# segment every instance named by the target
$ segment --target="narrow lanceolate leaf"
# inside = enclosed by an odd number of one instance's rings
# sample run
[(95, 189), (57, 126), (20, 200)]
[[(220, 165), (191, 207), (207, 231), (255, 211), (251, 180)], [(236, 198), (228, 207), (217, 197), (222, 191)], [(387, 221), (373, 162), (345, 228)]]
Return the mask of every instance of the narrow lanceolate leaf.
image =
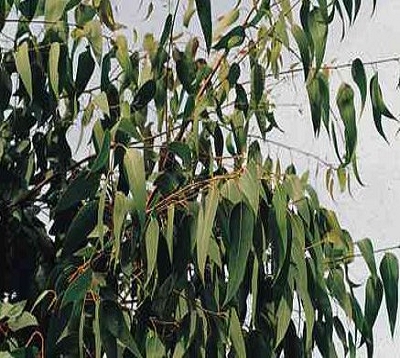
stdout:
[(284, 261), (286, 257), (288, 242), (288, 237), (287, 230), (288, 232), (287, 215), (287, 196), (285, 191), (282, 186), (277, 186), (273, 198), (272, 202), (275, 214), (275, 218), (278, 231), (278, 240), (277, 254), (278, 258), (277, 267), (277, 272), (276, 277), (277, 277), (283, 265)]
[(354, 155), (356, 147), (357, 141), (357, 134), (356, 119), (354, 103), (354, 93), (351, 87), (346, 84), (342, 84), (339, 89), (336, 99), (340, 114), (344, 124), (345, 128), (346, 155), (345, 160), (346, 164), (350, 163)]
[(59, 96), (59, 73), (58, 69), (60, 54), (60, 43), (56, 42), (55, 42), (51, 44), (51, 45), (49, 53), (49, 74), (50, 84), (54, 94), (55, 94), (56, 98), (60, 97)]
[(286, 333), (290, 323), (292, 313), (293, 301), (293, 296), (291, 291), (290, 293), (290, 289), (287, 285), (284, 290), (284, 294), (282, 296), (277, 309), (276, 314), (277, 320), (276, 337), (275, 348), (280, 344)]
[(31, 67), (29, 57), (29, 47), (28, 42), (24, 41), (19, 47), (15, 53), (15, 62), (18, 73), (24, 85), (27, 92), (32, 100), (33, 95), (32, 76)]
[(367, 281), (365, 292), (365, 319), (367, 323), (368, 327), (372, 328), (375, 322), (380, 308), (383, 296), (383, 288), (381, 280), (376, 276), (370, 276)]
[(208, 254), (213, 225), (215, 217), (218, 204), (218, 190), (214, 184), (210, 190), (207, 196), (204, 211), (202, 207), (200, 208), (198, 216), (197, 229), (197, 258), (200, 275), (204, 280), (204, 272), (206, 260)]
[(111, 135), (109, 130), (106, 130), (104, 135), (103, 140), (102, 146), (100, 152), (97, 157), (92, 166), (91, 169), (92, 172), (96, 172), (100, 170), (107, 165), (109, 157), (111, 141)]
[(133, 196), (134, 202), (134, 208), (140, 213), (144, 214), (146, 207), (146, 197), (147, 199), (146, 185), (145, 170), (143, 157), (139, 151), (134, 149), (127, 149), (124, 159), (124, 165), (128, 178), (130, 189)]
[(367, 80), (365, 70), (362, 61), (358, 58), (353, 61), (351, 71), (354, 82), (356, 83), (360, 92), (361, 100), (361, 114), (363, 111), (365, 106), (367, 94)]
[(387, 141), (388, 141), (382, 127), (382, 115), (388, 118), (396, 120), (396, 117), (390, 112), (385, 103), (383, 99), (382, 92), (380, 87), (377, 72), (373, 77), (370, 82), (370, 92), (373, 111), (373, 115), (376, 128), (379, 134)]
[(398, 292), (399, 270), (398, 261), (395, 255), (391, 253), (386, 253), (383, 258), (380, 265), (380, 272), (382, 279), (384, 287), (386, 305), (388, 314), (389, 321), (392, 337), (394, 334), (395, 326), (397, 317), (398, 303)]
[(309, 79), (306, 87), (309, 99), (312, 120), (314, 133), (317, 137), (320, 131), (322, 112), (322, 106), (323, 102), (321, 97), (322, 93), (320, 87), (320, 82), (317, 77), (313, 77)]
[(326, 46), (328, 31), (328, 26), (327, 21), (324, 17), (320, 9), (318, 8), (314, 8), (309, 15), (308, 20), (308, 27), (311, 34), (312, 39), (314, 47), (315, 58), (316, 64), (316, 73), (320, 68), (324, 58)]
[(212, 17), (211, 4), (211, 0), (196, 0), (195, 2), (203, 34), (208, 52), (209, 52), (211, 47), (212, 41)]
[(307, 80), (308, 74), (310, 69), (311, 61), (310, 55), (309, 44), (307, 37), (304, 31), (298, 25), (294, 25), (292, 28), (292, 33), (296, 41), (297, 45), (299, 49), (303, 67), (304, 70), (305, 80)]
[(64, 294), (62, 299), (61, 306), (62, 308), (66, 305), (71, 302), (75, 302), (83, 300), (85, 298), (87, 290), (89, 289), (92, 279), (92, 275), (93, 273), (91, 269), (86, 269), (85, 271), (79, 274), (75, 280), (71, 282)]
[(113, 218), (113, 226), (114, 224), (113, 230), (114, 236), (113, 255), (115, 259), (115, 267), (119, 261), (119, 257), (121, 245), (121, 238), (123, 226), (125, 218), (127, 211), (127, 199), (122, 192), (117, 192), (114, 199)]
[(101, 93), (94, 97), (93, 100), (94, 105), (96, 105), (102, 112), (108, 116), (110, 116), (110, 110), (106, 93), (105, 92), (101, 92)]
[(173, 247), (174, 241), (173, 243), (174, 237), (174, 224), (175, 210), (175, 206), (176, 205), (172, 204), (168, 207), (167, 214), (167, 227), (166, 238), (168, 250), (171, 262), (172, 264), (173, 258)]
[(101, 346), (100, 325), (100, 316), (99, 318), (100, 310), (100, 300), (98, 299), (94, 301), (95, 305), (95, 314), (93, 322), (93, 330), (95, 342), (95, 358), (101, 358)]
[(262, 98), (263, 93), (265, 86), (265, 73), (264, 69), (259, 63), (255, 63), (252, 67), (251, 72), (251, 104), (253, 105), (254, 109), (256, 109)]
[(371, 240), (368, 238), (366, 238), (356, 243), (370, 271), (371, 275), (376, 276), (377, 274), (377, 270), (376, 266), (375, 257)]
[(254, 215), (250, 208), (243, 202), (240, 202), (233, 208), (229, 223), (230, 241), (231, 246), (228, 255), (228, 269), (229, 275), (227, 291), (225, 300), (225, 304), (229, 302), (234, 296), (239, 288), (244, 276), (247, 264), (248, 255), (252, 245), (252, 241), (254, 226)]
[(156, 265), (157, 255), (158, 250), (159, 228), (158, 220), (156, 218), (152, 217), (147, 228), (145, 236), (146, 253), (147, 261), (147, 279), (149, 280), (152, 275)]
[(235, 308), (231, 309), (229, 324), (229, 332), (231, 341), (235, 351), (236, 351), (236, 356), (239, 357), (246, 357), (246, 353), (245, 344), (242, 331), (242, 328)]

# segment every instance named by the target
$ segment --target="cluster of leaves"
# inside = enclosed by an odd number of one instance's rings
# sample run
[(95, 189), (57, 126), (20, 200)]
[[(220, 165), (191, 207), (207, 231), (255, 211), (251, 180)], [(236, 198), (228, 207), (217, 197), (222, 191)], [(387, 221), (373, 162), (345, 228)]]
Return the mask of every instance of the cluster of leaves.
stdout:
[[(2, 231), (0, 269), (2, 277), (0, 292), (12, 301), (26, 300), (35, 317), (23, 310), (26, 303), (0, 305), (0, 348), (12, 356), (28, 356), (39, 351), (49, 356), (114, 357), (256, 356), (311, 356), (316, 346), (324, 357), (336, 356), (335, 335), (342, 343), (345, 355), (355, 356), (357, 346), (366, 344), (370, 357), (373, 353), (373, 328), (384, 295), (392, 333), (395, 327), (398, 302), (398, 260), (389, 252), (382, 258), (378, 272), (370, 239), (355, 243), (331, 211), (321, 207), (306, 174), (299, 177), (293, 164), (283, 171), (280, 164), (263, 157), (260, 140), (253, 140), (252, 123), (257, 123), (257, 131), (265, 141), (272, 130), (279, 130), (267, 80), (278, 77), (287, 51), (297, 53), (292, 46), (297, 46), (311, 105), (312, 122), (317, 136), (323, 124), (331, 137), (339, 159), (338, 169), (330, 168), (329, 183), (335, 170), (343, 188), (353, 166), (356, 178), (357, 127), (352, 86), (344, 84), (339, 88), (336, 102), (342, 121), (332, 121), (328, 70), (323, 65), (328, 29), (337, 11), (345, 24), (343, 13), (347, 13), (351, 24), (357, 16), (361, 1), (278, 2), (253, 1), (250, 10), (242, 15), (240, 3), (220, 18), (214, 30), (210, 0), (180, 2), (167, 14), (161, 35), (145, 34), (142, 49), (131, 49), (119, 23), (115, 23), (110, 0), (53, 0), (24, 1), (0, 0), (0, 29), (15, 32), (11, 49), (3, 49), (0, 65), (0, 226)], [(90, 130), (93, 154), (78, 161), (73, 158), (66, 132), (78, 122), (83, 132)], [(363, 310), (357, 296), (358, 285), (350, 279), (349, 266), (356, 255), (355, 245), (370, 269)], [(382, 116), (394, 118), (385, 105), (376, 73), (369, 83), (376, 129), (383, 137)], [(352, 72), (364, 108), (367, 95), (367, 80), (362, 60), (353, 61)], [(201, 24), (201, 37), (188, 37), (189, 31), (183, 30), (185, 48), (178, 47), (175, 34), (180, 22), (189, 27), (194, 14)], [(338, 142), (336, 132), (344, 132), (344, 143)], [(24, 329), (35, 325), (33, 336)], [(295, 24), (298, 4), (300, 24)], [(204, 57), (198, 54), (204, 41)]]

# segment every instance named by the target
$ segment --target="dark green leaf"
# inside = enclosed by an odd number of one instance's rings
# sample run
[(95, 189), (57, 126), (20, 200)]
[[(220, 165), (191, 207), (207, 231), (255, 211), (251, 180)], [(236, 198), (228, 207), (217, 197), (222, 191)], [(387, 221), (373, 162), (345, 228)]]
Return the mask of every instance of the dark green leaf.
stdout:
[(398, 302), (398, 290), (399, 272), (398, 261), (396, 257), (391, 253), (386, 253), (383, 258), (380, 265), (380, 271), (384, 287), (386, 305), (387, 309), (391, 333), (393, 337), (394, 334), (395, 326), (397, 318)]
[(56, 207), (55, 211), (58, 212), (65, 210), (71, 207), (88, 198), (92, 198), (95, 194), (99, 186), (99, 175), (95, 173), (91, 174), (83, 170), (69, 185), (66, 190), (61, 197)]
[(309, 45), (309, 43), (307, 37), (305, 33), (298, 25), (294, 25), (292, 28), (292, 33), (295, 39), (299, 49), (303, 67), (304, 71), (305, 80), (307, 80), (311, 64)]
[(254, 108), (257, 108), (262, 98), (265, 86), (265, 72), (263, 68), (259, 63), (255, 63), (252, 67), (251, 72), (251, 103), (253, 104)]
[(365, 106), (365, 105), (367, 94), (367, 80), (365, 70), (362, 61), (358, 58), (353, 61), (352, 66), (352, 76), (359, 89), (361, 97), (361, 104), (362, 102), (361, 111), (362, 113)]
[(377, 274), (377, 270), (375, 260), (375, 256), (371, 240), (367, 238), (366, 238), (356, 243), (357, 244), (364, 259), (367, 264), (369, 269), (372, 276), (376, 276)]
[(82, 52), (79, 56), (75, 83), (76, 89), (76, 94), (78, 98), (81, 95), (86, 88), (86, 87), (89, 82), (95, 68), (95, 62), (93, 58), (89, 47), (87, 47), (86, 51)]
[(234, 87), (236, 85), (241, 73), (241, 70), (239, 64), (235, 62), (231, 66), (228, 73), (228, 80), (230, 87)]
[(340, 114), (344, 124), (345, 128), (346, 157), (346, 164), (350, 163), (355, 153), (357, 142), (357, 131), (355, 110), (354, 103), (354, 93), (351, 87), (346, 84), (342, 84), (338, 91), (336, 99)]
[(135, 110), (139, 110), (145, 107), (154, 97), (156, 93), (156, 84), (154, 80), (149, 80), (144, 84), (142, 85), (136, 94), (133, 101), (132, 106)]
[(320, 129), (321, 125), (322, 107), (322, 101), (321, 96), (320, 83), (316, 77), (312, 77), (307, 84), (307, 91), (309, 99), (311, 111), (312, 123), (313, 123), (314, 135), (318, 136)]
[(209, 52), (211, 47), (212, 41), (212, 31), (213, 33), (212, 24), (212, 17), (211, 4), (211, 0), (196, 0), (195, 2), (203, 34), (208, 52)]
[(383, 296), (383, 288), (381, 280), (376, 276), (370, 276), (367, 281), (365, 292), (365, 319), (369, 329), (372, 331), (375, 322), (380, 308)]
[(111, 141), (111, 135), (109, 131), (110, 130), (106, 130), (104, 134), (102, 146), (100, 152), (96, 158), (91, 168), (91, 172), (96, 172), (100, 170), (105, 166), (107, 165), (109, 157)]
[(315, 7), (311, 12), (308, 17), (308, 28), (311, 34), (312, 40), (314, 45), (314, 49), (316, 62), (316, 68), (315, 70), (317, 73), (320, 68), (324, 58), (326, 46), (328, 31), (328, 25), (320, 9)]
[(79, 274), (70, 284), (64, 294), (62, 299), (61, 306), (62, 307), (66, 305), (71, 302), (76, 302), (83, 301), (89, 288), (92, 281), (92, 275), (93, 273), (91, 269), (86, 269), (84, 272)]
[(228, 269), (229, 275), (227, 291), (224, 305), (230, 301), (233, 298), (242, 282), (246, 269), (248, 256), (252, 243), (252, 239), (255, 221), (253, 213), (244, 202), (241, 202), (236, 205), (232, 211), (229, 223), (230, 237), (230, 246), (228, 261)]

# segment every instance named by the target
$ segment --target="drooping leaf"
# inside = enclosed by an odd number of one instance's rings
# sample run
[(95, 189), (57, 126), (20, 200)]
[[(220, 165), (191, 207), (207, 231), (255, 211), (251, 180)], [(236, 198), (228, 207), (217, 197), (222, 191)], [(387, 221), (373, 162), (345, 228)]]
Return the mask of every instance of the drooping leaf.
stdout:
[(145, 239), (146, 248), (147, 268), (147, 279), (149, 280), (153, 273), (155, 268), (159, 243), (159, 226), (157, 218), (152, 217), (150, 221), (146, 230)]
[(234, 348), (236, 352), (237, 357), (246, 357), (246, 353), (245, 344), (243, 336), (242, 329), (237, 313), (235, 308), (232, 308), (230, 313), (229, 326), (229, 332), (232, 343)]
[(230, 242), (231, 248), (230, 246), (228, 261), (228, 269), (229, 275), (226, 296), (224, 305), (230, 301), (234, 296), (239, 288), (244, 276), (247, 264), (248, 255), (251, 248), (255, 220), (253, 213), (244, 202), (241, 202), (236, 205), (232, 211), (229, 222)]
[(290, 322), (292, 313), (293, 300), (293, 296), (288, 286), (285, 286), (284, 293), (281, 298), (276, 312), (277, 321), (276, 334), (275, 348), (280, 344), (283, 338), (284, 338), (289, 327)]
[(94, 54), (98, 64), (102, 63), (101, 62), (103, 49), (103, 41), (101, 24), (99, 20), (95, 19), (90, 21), (84, 25), (84, 32), (89, 42)]
[(144, 161), (143, 157), (139, 151), (134, 149), (127, 149), (124, 159), (124, 165), (128, 178), (130, 190), (133, 196), (134, 200), (134, 207), (143, 217), (146, 207), (147, 194), (146, 187), (146, 181)]
[(265, 86), (265, 72), (263, 68), (259, 63), (255, 63), (252, 67), (251, 72), (251, 102), (254, 108), (257, 108), (262, 98)]
[(122, 232), (128, 208), (127, 207), (127, 199), (123, 193), (119, 191), (115, 194), (113, 210), (113, 232), (114, 236), (113, 251), (113, 255), (115, 259), (115, 267), (119, 260), (121, 244), (121, 240)]
[(50, 84), (53, 91), (56, 97), (57, 99), (59, 95), (59, 70), (60, 48), (60, 44), (59, 42), (55, 42), (51, 44), (51, 45), (49, 53), (49, 74)]
[(324, 58), (326, 46), (328, 31), (328, 25), (323, 15), (322, 11), (318, 8), (314, 8), (311, 12), (308, 17), (308, 28), (310, 32), (314, 47), (315, 56), (316, 64), (316, 68), (315, 70), (317, 73), (320, 68)]
[(365, 292), (365, 319), (368, 325), (371, 330), (375, 322), (380, 308), (383, 296), (383, 286), (381, 280), (376, 276), (370, 276), (367, 281)]
[(77, 98), (81, 95), (86, 88), (92, 76), (93, 72), (95, 68), (95, 62), (91, 54), (89, 46), (85, 51), (80, 54), (78, 60), (78, 65), (75, 82)]
[(200, 22), (207, 49), (208, 53), (211, 47), (212, 41), (212, 34), (213, 30), (212, 25), (212, 19), (211, 0), (195, 0), (197, 12)]
[(386, 253), (383, 258), (380, 265), (380, 272), (383, 283), (385, 296), (386, 305), (387, 309), (390, 328), (392, 336), (394, 335), (395, 326), (397, 318), (398, 304), (398, 290), (399, 272), (398, 261), (395, 255), (391, 253)]
[(377, 270), (375, 261), (375, 257), (371, 240), (367, 238), (357, 242), (357, 245), (364, 259), (367, 264), (371, 274), (373, 276), (377, 275)]
[(18, 48), (15, 54), (15, 65), (27, 92), (31, 99), (33, 98), (33, 94), (32, 75), (31, 66), (29, 58), (29, 45), (27, 41), (24, 41)]
[(304, 31), (297, 25), (293, 25), (292, 29), (292, 33), (294, 37), (299, 49), (303, 67), (305, 80), (307, 80), (311, 64), (310, 52), (308, 39)]
[(218, 191), (214, 184), (210, 189), (205, 202), (205, 207), (200, 207), (198, 216), (197, 229), (197, 258), (200, 275), (204, 281), (204, 271), (207, 257), (209, 253), (209, 248), (216, 212), (218, 205)]
[(321, 127), (322, 105), (320, 83), (316, 77), (309, 78), (307, 85), (307, 91), (311, 110), (311, 114), (314, 132), (315, 135), (318, 136)]
[(365, 105), (367, 94), (367, 80), (365, 70), (362, 61), (358, 58), (352, 62), (352, 71), (351, 69), (353, 79), (357, 85), (360, 92), (361, 98), (361, 113), (363, 112)]
[(385, 103), (383, 99), (382, 92), (379, 83), (378, 76), (378, 72), (371, 78), (370, 85), (370, 93), (373, 112), (374, 122), (377, 130), (380, 135), (384, 138), (387, 143), (388, 141), (382, 127), (382, 115), (389, 118), (396, 120), (395, 116), (390, 112)]
[(336, 99), (340, 114), (344, 124), (345, 128), (345, 132), (346, 154), (345, 162), (346, 164), (350, 163), (355, 153), (357, 142), (357, 131), (355, 110), (354, 103), (354, 93), (351, 87), (346, 84), (342, 84), (339, 89)]
[(100, 170), (107, 165), (110, 151), (111, 139), (111, 135), (108, 129), (107, 131), (106, 129), (103, 139), (102, 147), (91, 168), (91, 172), (96, 172)]

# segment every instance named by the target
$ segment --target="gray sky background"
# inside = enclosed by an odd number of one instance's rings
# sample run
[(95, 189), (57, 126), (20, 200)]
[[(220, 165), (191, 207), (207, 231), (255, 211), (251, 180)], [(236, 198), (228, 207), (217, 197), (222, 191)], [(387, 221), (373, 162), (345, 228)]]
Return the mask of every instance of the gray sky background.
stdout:
[[(310, 169), (311, 179), (319, 194), (323, 204), (335, 210), (338, 214), (341, 223), (348, 229), (356, 241), (368, 236), (373, 239), (375, 248), (379, 248), (399, 244), (400, 218), (400, 138), (394, 137), (399, 125), (389, 121), (385, 122), (384, 127), (390, 142), (390, 146), (378, 135), (374, 126), (369, 102), (359, 123), (359, 168), (366, 187), (359, 187), (353, 179), (353, 199), (347, 194), (336, 194), (336, 201), (331, 200), (324, 186), (324, 172), (321, 167), (319, 176), (315, 178), (315, 163), (308, 158), (273, 146), (266, 148), (274, 156), (278, 156), (288, 163), (292, 159), (295, 164), (303, 169)], [(326, 59), (335, 63), (350, 63), (354, 58), (359, 57), (366, 62), (379, 60), (400, 55), (400, 2), (385, 0), (379, 0), (376, 13), (371, 19), (372, 1), (363, 1), (361, 14), (353, 27), (349, 29), (344, 40), (340, 43), (341, 27), (337, 25), (331, 33)], [(291, 80), (287, 80), (275, 96), (278, 107), (276, 114), (277, 121), (285, 131), (284, 135), (276, 134), (274, 138), (295, 147), (307, 150), (327, 159), (334, 159), (333, 150), (326, 138), (313, 139), (307, 98), (301, 76)], [(138, 30), (141, 35), (147, 32), (159, 33), (165, 15), (162, 5), (168, 1), (155, 1), (157, 10), (149, 21), (143, 22), (146, 12), (146, 6), (139, 10), (139, 1), (121, 0), (118, 5), (117, 16), (122, 23)], [(400, 118), (400, 91), (396, 89), (400, 74), (400, 62), (391, 62), (366, 68), (369, 79), (375, 70), (379, 70), (379, 78), (386, 101), (393, 113)], [(375, 332), (376, 357), (400, 356), (400, 325), (398, 321), (394, 341), (390, 336), (387, 320), (386, 308), (382, 306)], [(342, 81), (351, 81), (349, 69), (332, 72), (332, 88), (336, 90)], [(230, 0), (212, 1), (216, 14), (226, 11), (235, 1)], [(356, 263), (353, 273), (356, 278), (366, 280), (366, 269)], [(359, 355), (363, 357), (366, 352), (360, 351)]]

